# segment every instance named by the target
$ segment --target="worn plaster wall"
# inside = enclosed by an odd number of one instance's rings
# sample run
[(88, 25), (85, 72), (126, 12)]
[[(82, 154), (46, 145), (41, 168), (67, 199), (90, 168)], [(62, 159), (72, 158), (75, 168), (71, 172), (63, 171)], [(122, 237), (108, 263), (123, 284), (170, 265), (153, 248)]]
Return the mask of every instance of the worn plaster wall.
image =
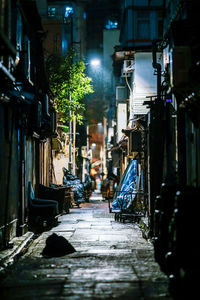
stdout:
[(16, 235), (16, 229), (18, 218), (19, 185), (18, 164), (18, 138), (16, 126), (16, 115), (8, 104), (0, 105), (0, 247), (7, 242)]

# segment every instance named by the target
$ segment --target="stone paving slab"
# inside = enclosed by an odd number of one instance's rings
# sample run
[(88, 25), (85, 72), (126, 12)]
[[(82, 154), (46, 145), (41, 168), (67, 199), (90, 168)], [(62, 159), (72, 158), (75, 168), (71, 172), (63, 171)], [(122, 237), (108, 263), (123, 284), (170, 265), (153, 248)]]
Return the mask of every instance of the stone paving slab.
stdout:
[[(168, 294), (168, 282), (166, 277), (161, 271), (154, 259), (153, 245), (142, 237), (141, 229), (135, 224), (128, 223), (124, 224), (120, 223), (114, 221), (111, 213), (109, 218), (108, 208), (105, 203), (92, 203), (84, 204), (84, 209), (73, 209), (71, 213), (60, 218), (61, 224), (51, 230), (42, 234), (34, 240), (24, 256), (19, 259), (17, 263), (12, 266), (3, 280), (0, 286), (1, 290), (0, 298), (6, 300), (20, 299), (39, 300), (37, 299), (48, 300), (53, 299), (57, 300), (68, 299), (72, 300), (97, 299), (147, 299), (171, 299)], [(77, 252), (61, 257), (43, 258), (41, 253), (45, 245), (46, 238), (54, 232), (67, 238), (75, 248)]]
[(34, 234), (33, 232), (27, 232), (27, 233), (19, 237), (16, 237), (12, 239), (11, 244), (12, 242), (12, 246), (10, 249), (6, 249), (0, 252), (0, 271), (4, 273), (4, 269), (9, 265), (13, 263), (13, 262), (21, 252), (27, 246), (31, 240), (33, 238)]

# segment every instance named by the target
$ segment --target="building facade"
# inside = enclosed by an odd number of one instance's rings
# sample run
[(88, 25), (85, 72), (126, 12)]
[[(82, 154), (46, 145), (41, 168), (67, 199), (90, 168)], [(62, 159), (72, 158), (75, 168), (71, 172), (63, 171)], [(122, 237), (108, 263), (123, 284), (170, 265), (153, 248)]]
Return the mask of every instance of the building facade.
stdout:
[(31, 181), (34, 188), (39, 183), (48, 184), (52, 179), (51, 167), (52, 163), (51, 148), (51, 137), (56, 135), (56, 113), (52, 104), (51, 95), (45, 75), (43, 47), (42, 43), (43, 37), (43, 30), (35, 1), (1, 1), (0, 8), (0, 38), (1, 42), (0, 53), (1, 60), (0, 65), (0, 71), (1, 75), (0, 84), (0, 97), (1, 131), (0, 135), (1, 151), (0, 155), (1, 175), (0, 185), (1, 201), (0, 224), (0, 247), (3, 248), (7, 247), (9, 242), (14, 236), (23, 234), (28, 230), (29, 220), (28, 185), (28, 181)]
[[(122, 138), (113, 149), (113, 154), (118, 154), (118, 160), (125, 161), (135, 159), (142, 174), (143, 188), (144, 201), (149, 222), (149, 235), (153, 239), (155, 251), (155, 257), (164, 272), (169, 276), (171, 293), (175, 296), (190, 297), (191, 291), (196, 290), (196, 283), (197, 273), (196, 264), (199, 248), (195, 241), (198, 225), (196, 220), (198, 220), (197, 212), (191, 215), (188, 214), (188, 208), (198, 201), (200, 194), (199, 167), (200, 144), (199, 123), (200, 116), (199, 103), (199, 36), (198, 13), (196, 1), (148, 1), (122, 1), (123, 9), (123, 15), (121, 31), (121, 45), (116, 47), (114, 69), (119, 78), (125, 78), (125, 82), (118, 85), (117, 102), (127, 103), (127, 112), (123, 114), (127, 127), (122, 131), (128, 139)], [(189, 236), (189, 241), (185, 244), (185, 235)], [(119, 164), (118, 168), (123, 168)]]

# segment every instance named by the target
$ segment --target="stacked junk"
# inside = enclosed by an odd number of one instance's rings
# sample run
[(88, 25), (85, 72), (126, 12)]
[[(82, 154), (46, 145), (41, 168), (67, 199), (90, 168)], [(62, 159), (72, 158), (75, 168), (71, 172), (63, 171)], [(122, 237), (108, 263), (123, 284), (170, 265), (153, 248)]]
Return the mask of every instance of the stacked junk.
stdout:
[(80, 203), (84, 202), (89, 200), (90, 193), (92, 186), (92, 182), (90, 176), (86, 176), (86, 179), (84, 183), (76, 176), (72, 174), (65, 168), (63, 168), (64, 177), (63, 178), (63, 186), (66, 187), (71, 188), (73, 193), (74, 193), (74, 200), (75, 204), (79, 207)]
[(60, 187), (72, 192), (73, 193), (73, 197), (71, 197), (72, 202), (71, 200), (70, 206), (76, 205), (75, 206), (79, 207), (81, 203), (86, 202), (90, 201), (89, 200), (90, 194), (91, 196), (92, 183), (91, 179), (89, 175), (86, 176), (86, 179), (84, 183), (76, 176), (71, 173), (65, 168), (63, 168), (63, 185), (50, 184), (50, 185), (52, 188), (56, 188)]

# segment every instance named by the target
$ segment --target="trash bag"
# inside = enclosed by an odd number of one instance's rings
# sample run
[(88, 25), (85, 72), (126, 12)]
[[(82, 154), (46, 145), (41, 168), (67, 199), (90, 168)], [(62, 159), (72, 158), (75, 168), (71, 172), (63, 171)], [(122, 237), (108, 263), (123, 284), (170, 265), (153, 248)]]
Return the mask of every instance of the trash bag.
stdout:
[(84, 194), (84, 186), (80, 179), (76, 176), (72, 174), (65, 168), (63, 168), (63, 174), (64, 172), (63, 181), (63, 185), (67, 186), (68, 187), (72, 187), (72, 191), (74, 192), (74, 197), (75, 203), (79, 206), (80, 203), (84, 202), (85, 199)]
[(59, 257), (76, 252), (75, 248), (71, 245), (67, 239), (62, 236), (60, 236), (55, 233), (54, 233), (47, 237), (46, 242), (45, 248), (43, 250), (41, 254), (45, 257)]
[(70, 180), (68, 181), (79, 180), (81, 182), (79, 178), (78, 177), (74, 175), (70, 172), (64, 167), (63, 168), (63, 174), (64, 172), (63, 182), (66, 181), (67, 181)]

